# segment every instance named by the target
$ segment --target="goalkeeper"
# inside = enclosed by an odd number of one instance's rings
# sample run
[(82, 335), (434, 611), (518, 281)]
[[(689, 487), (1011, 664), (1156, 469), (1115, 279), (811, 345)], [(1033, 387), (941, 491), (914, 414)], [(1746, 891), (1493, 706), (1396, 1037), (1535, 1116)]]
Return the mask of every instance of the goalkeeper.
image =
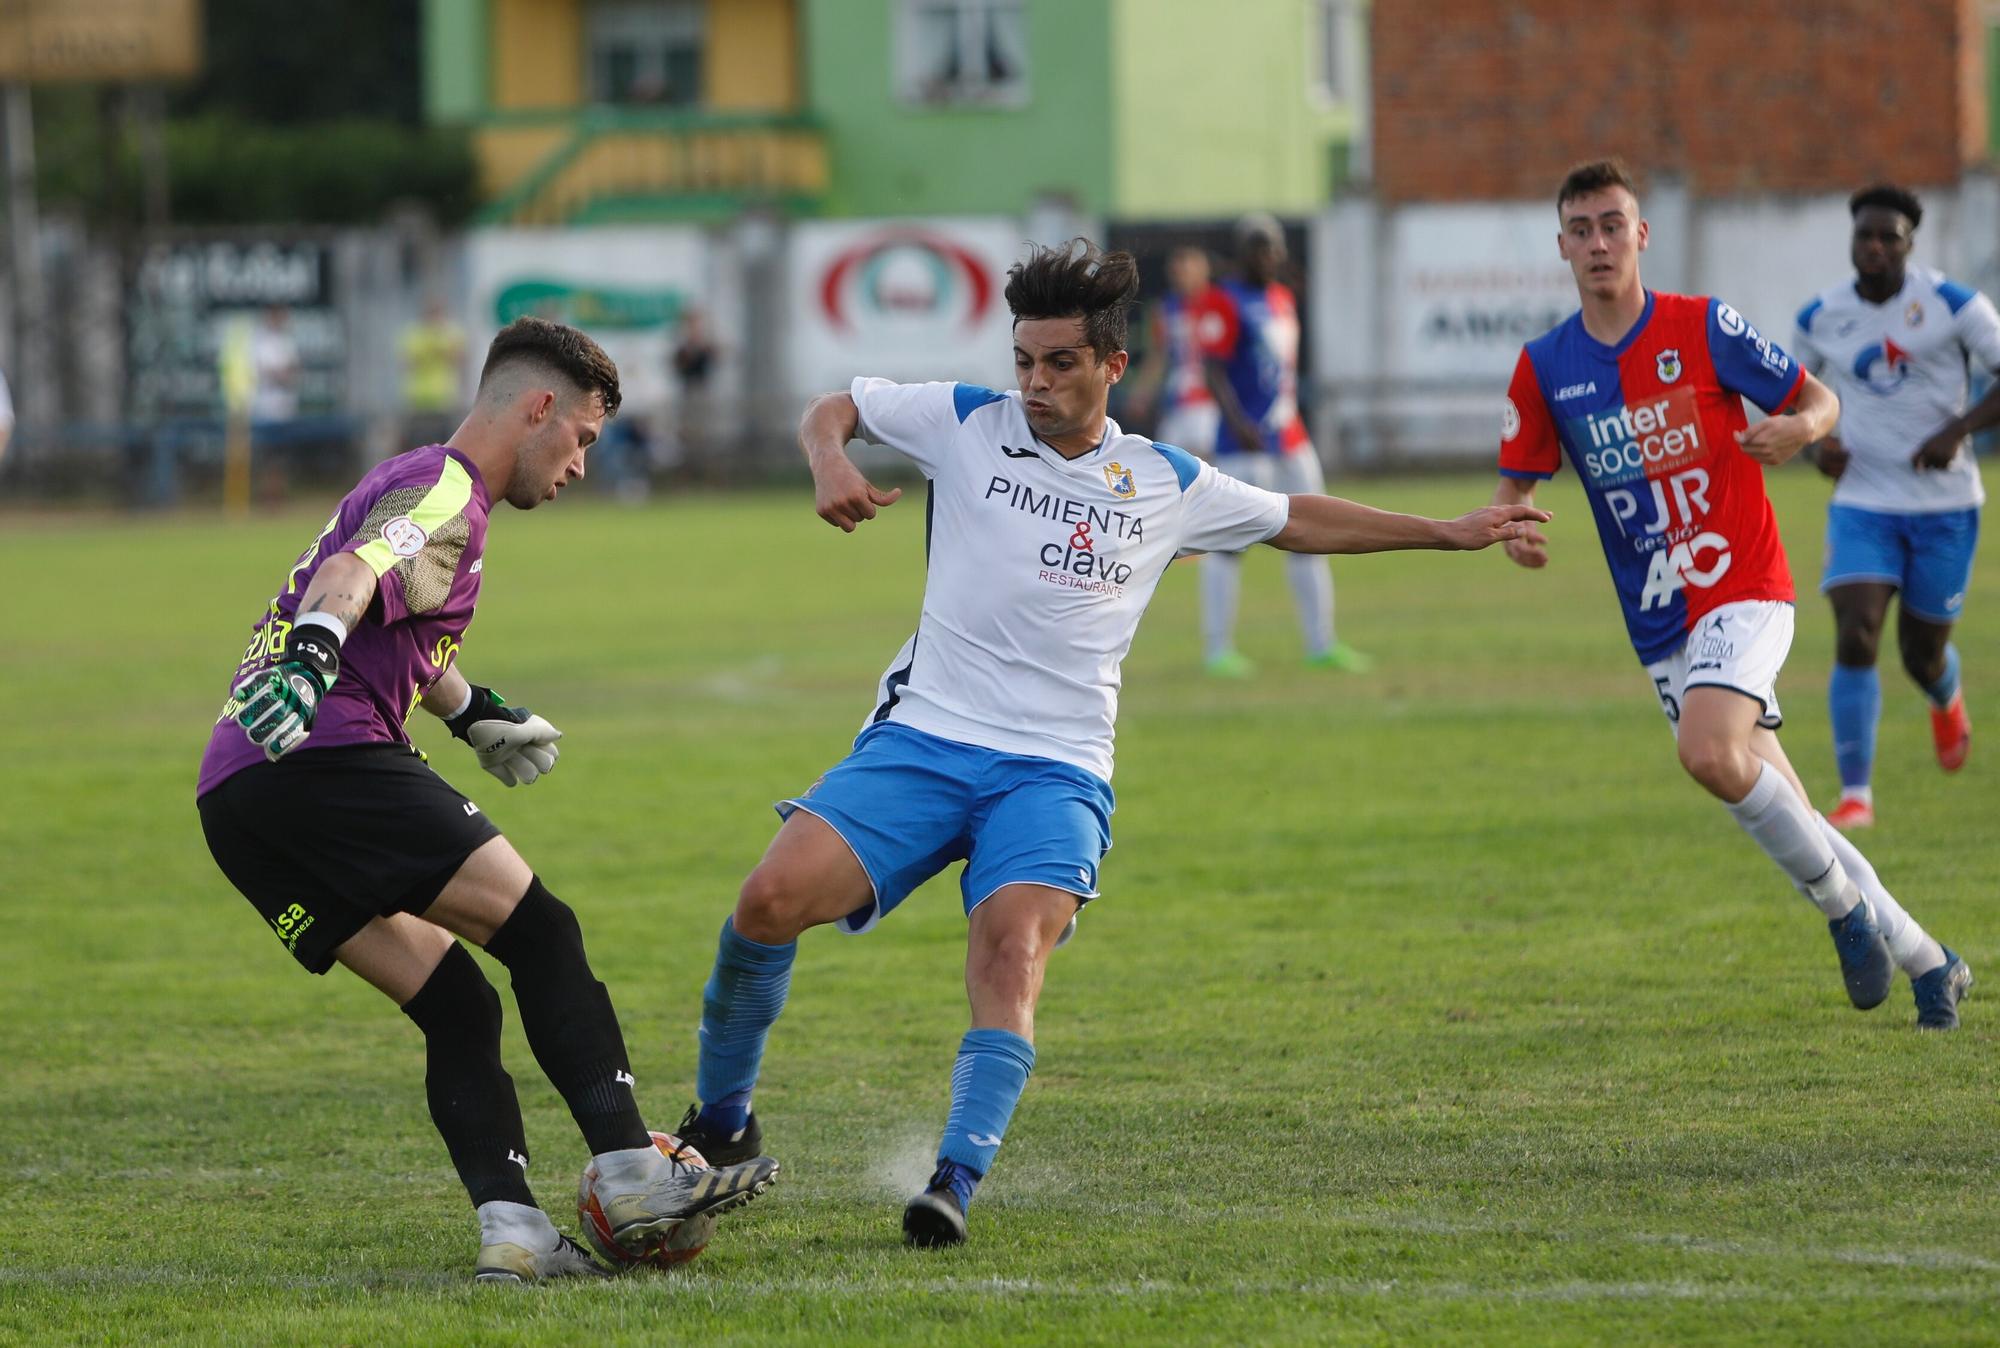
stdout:
[(764, 1157), (703, 1173), (655, 1150), (633, 1094), (634, 1080), (609, 995), (588, 966), (575, 913), (545, 887), (479, 808), (428, 768), (403, 729), (416, 704), (441, 717), (505, 786), (528, 785), (557, 765), (559, 731), (463, 677), (454, 662), (478, 597), (489, 508), (497, 500), (531, 510), (583, 475), (585, 454), (621, 401), (616, 367), (588, 336), (558, 323), (522, 318), (494, 338), (471, 412), (446, 444), (416, 449), (381, 464), (364, 477), (290, 570), (256, 626), (202, 760), (196, 801), (212, 856), (304, 967), (317, 975), (340, 963), (394, 1000), (425, 1035), (429, 1110), (476, 1210), (482, 1239), (474, 1276), (496, 1282), (601, 1275), (602, 1270), (540, 1211), (526, 1181), (528, 1153), (519, 1105), (500, 1057), (501, 1001), (458, 936), (479, 945), (508, 970), (528, 1042), (541, 1068), (564, 1098), (598, 1165), (597, 1195), (620, 1246), (636, 1254), (681, 1226), (746, 1202), (770, 1184), (778, 1165)]

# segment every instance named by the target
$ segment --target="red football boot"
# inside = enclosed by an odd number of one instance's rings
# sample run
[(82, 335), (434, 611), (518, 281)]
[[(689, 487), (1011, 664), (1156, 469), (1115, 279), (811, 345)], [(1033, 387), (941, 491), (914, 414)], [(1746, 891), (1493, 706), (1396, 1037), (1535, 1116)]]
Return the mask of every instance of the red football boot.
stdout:
[(1970, 737), (1970, 723), (1961, 688), (1944, 709), (1932, 708), (1930, 716), (1938, 764), (1946, 773), (1955, 772), (1961, 768), (1969, 755)]

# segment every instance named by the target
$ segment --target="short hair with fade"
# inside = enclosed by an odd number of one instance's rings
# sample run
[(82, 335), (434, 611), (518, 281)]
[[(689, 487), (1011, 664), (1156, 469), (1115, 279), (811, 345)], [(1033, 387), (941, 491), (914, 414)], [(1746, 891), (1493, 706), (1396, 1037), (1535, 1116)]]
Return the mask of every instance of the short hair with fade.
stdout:
[(522, 316), (505, 326), (491, 342), (480, 376), (481, 387), (499, 368), (516, 363), (538, 365), (568, 380), (579, 392), (600, 394), (606, 418), (616, 416), (622, 401), (618, 371), (614, 362), (595, 341), (581, 331), (566, 324), (534, 316)]
[(1613, 156), (1577, 164), (1568, 170), (1559, 188), (1556, 202), (1559, 214), (1568, 201), (1615, 187), (1623, 188), (1638, 199), (1638, 187), (1633, 174), (1621, 158)]
[(1057, 247), (1033, 246), (1028, 258), (1010, 268), (1004, 294), (1015, 321), (1055, 318), (1082, 318), (1085, 339), (1100, 362), (1128, 346), (1129, 312), (1140, 289), (1136, 259), (1127, 251), (1104, 252), (1085, 238), (1075, 238)]
[(1849, 198), (1850, 216), (1856, 216), (1865, 208), (1882, 207), (1898, 212), (1907, 218), (1913, 231), (1920, 225), (1923, 212), (1921, 203), (1915, 194), (1907, 189), (1888, 183), (1876, 183), (1858, 190)]

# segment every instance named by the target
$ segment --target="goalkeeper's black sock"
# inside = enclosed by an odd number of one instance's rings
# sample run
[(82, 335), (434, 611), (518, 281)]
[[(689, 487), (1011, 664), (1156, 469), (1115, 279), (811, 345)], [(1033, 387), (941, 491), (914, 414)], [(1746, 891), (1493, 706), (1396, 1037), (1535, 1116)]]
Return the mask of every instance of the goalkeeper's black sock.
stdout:
[(401, 1009), (425, 1034), (427, 1054), (426, 1089), (431, 1115), (474, 1206), (496, 1201), (536, 1206), (526, 1180), (527, 1150), (521, 1113), (511, 1078), (504, 1069), (500, 1054), (502, 1011), (499, 997), (465, 947), (454, 943), (423, 986)]
[(590, 970), (575, 913), (534, 878), (517, 907), (486, 944), (485, 950), (509, 969), (525, 1032), (541, 1068), (565, 1100), (592, 1154), (652, 1146), (637, 1106), (624, 1042), (607, 990)]

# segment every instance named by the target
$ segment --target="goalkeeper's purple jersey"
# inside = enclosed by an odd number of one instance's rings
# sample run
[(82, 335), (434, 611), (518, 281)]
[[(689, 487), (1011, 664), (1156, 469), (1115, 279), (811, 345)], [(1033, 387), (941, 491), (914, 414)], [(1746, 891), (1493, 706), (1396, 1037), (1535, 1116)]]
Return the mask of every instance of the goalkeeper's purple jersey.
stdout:
[[(332, 555), (352, 552), (378, 576), (378, 591), (363, 621), (344, 641), (338, 679), (321, 703), (310, 734), (292, 753), (342, 745), (410, 742), (404, 724), (420, 697), (452, 664), (477, 602), (490, 502), (479, 473), (460, 452), (440, 445), (416, 449), (378, 465), (344, 498), (334, 516), (298, 560), (254, 626), (252, 639), (228, 684), (231, 690), (248, 675), (280, 661), (297, 607), (319, 566)], [(264, 756), (234, 719), (239, 706), (232, 694), (220, 712), (200, 768), (197, 797)]]

